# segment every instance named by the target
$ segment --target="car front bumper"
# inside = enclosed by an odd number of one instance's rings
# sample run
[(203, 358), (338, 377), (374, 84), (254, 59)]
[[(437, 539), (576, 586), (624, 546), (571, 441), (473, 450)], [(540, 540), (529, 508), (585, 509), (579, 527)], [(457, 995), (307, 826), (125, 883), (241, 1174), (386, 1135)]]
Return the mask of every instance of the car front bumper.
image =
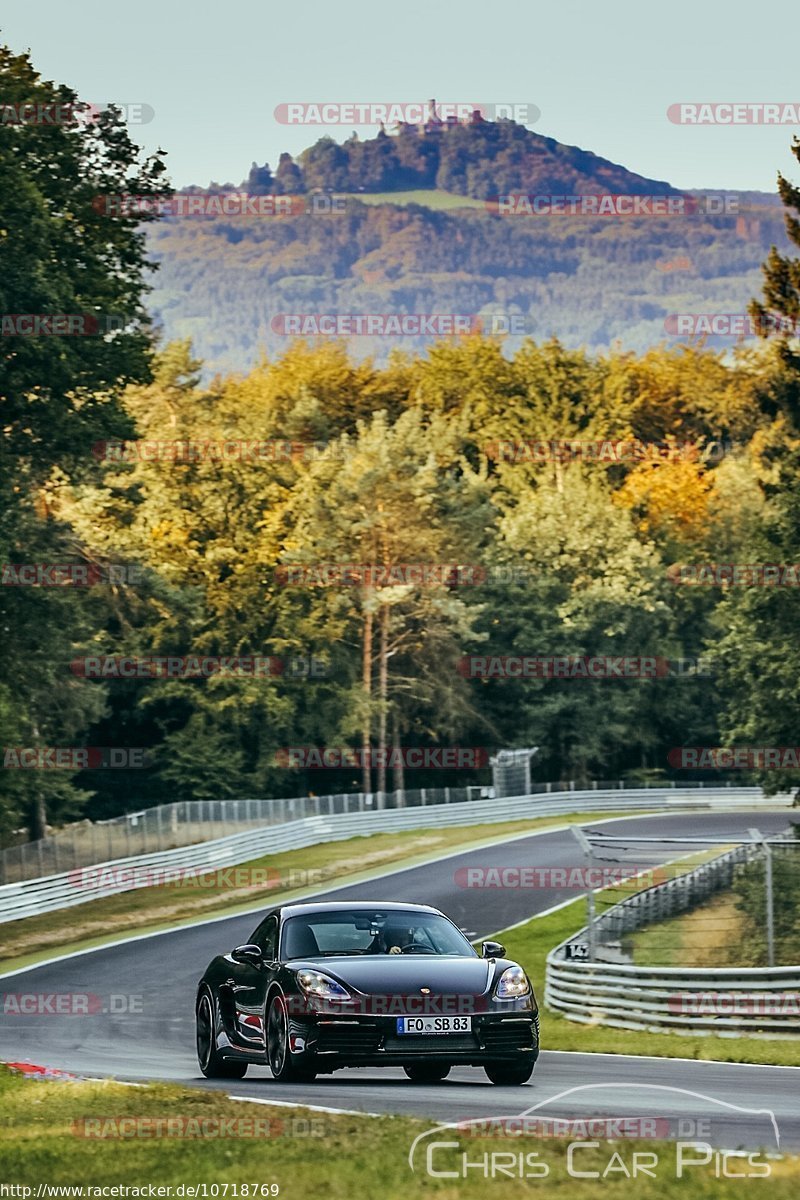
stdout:
[(522, 1059), (536, 1060), (539, 1052), (538, 1013), (512, 1011), (473, 1016), (471, 1032), (434, 1034), (399, 1034), (397, 1017), (375, 1017), (321, 1014), (310, 1020), (291, 1020), (289, 1028), (291, 1053), (313, 1061), (316, 1070), (323, 1072), (341, 1067), (403, 1065), (421, 1061), (447, 1062), (453, 1065), (482, 1065), (499, 1062), (518, 1062)]

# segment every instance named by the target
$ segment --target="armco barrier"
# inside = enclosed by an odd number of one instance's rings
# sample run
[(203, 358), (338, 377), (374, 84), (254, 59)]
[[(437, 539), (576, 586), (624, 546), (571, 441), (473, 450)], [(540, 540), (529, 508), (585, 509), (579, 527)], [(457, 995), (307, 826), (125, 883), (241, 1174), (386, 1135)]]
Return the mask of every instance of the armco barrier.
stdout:
[(770, 1032), (774, 1035), (800, 1035), (800, 966), (773, 968), (676, 968), (564, 961), (557, 959), (552, 951), (546, 965), (545, 1005), (579, 1022), (653, 1031), (685, 1031), (713, 1033), (740, 1031)]
[(765, 798), (759, 788), (728, 788), (711, 789), (666, 789), (590, 790), (461, 802), (426, 808), (392, 809), (304, 818), (171, 850), (119, 859), (80, 870), (0, 886), (0, 923), (44, 913), (145, 886), (167, 872), (213, 872), (268, 855), (356, 836), (420, 828), (500, 822), (579, 812), (628, 811), (667, 811), (677, 808), (707, 809), (789, 807), (793, 801), (789, 795)]
[[(760, 968), (699, 968), (651, 966), (615, 962), (579, 961), (567, 955), (570, 945), (589, 942), (586, 926), (553, 949), (547, 957), (544, 998), (547, 1007), (579, 1022), (653, 1031), (724, 1033), (743, 1032), (788, 1036), (800, 1035), (800, 966)], [(592, 924), (594, 945), (618, 941), (625, 933), (691, 908), (732, 881), (735, 864), (747, 862), (761, 850), (757, 845), (745, 844), (666, 882), (643, 890), (611, 907)], [(795, 848), (790, 834), (786, 845)]]
[[(309, 817), (391, 808), (457, 802), (479, 798), (483, 787), (472, 785), (464, 787), (409, 789), (379, 793), (358, 792), (270, 799), (185, 800), (127, 812), (117, 817), (94, 822), (80, 821), (49, 832), (44, 838), (0, 849), (0, 886), (110, 861), (118, 858), (153, 854), (254, 829)], [(568, 784), (532, 786), (531, 792), (573, 790)]]
[[(456, 803), (509, 795), (507, 790), (488, 789), (484, 784), (459, 787), (433, 787), (369, 793), (357, 792), (262, 799), (185, 800), (129, 811), (116, 817), (93, 822), (79, 821), (51, 831), (43, 838), (0, 849), (0, 885), (35, 879), (122, 858), (152, 854), (307, 817)], [(535, 783), (513, 795), (549, 795), (576, 791), (575, 781)], [(600, 791), (633, 789), (638, 785), (624, 781), (591, 780), (584, 790)], [(721, 786), (703, 781), (685, 782), (680, 787), (701, 790)], [(676, 780), (667, 785), (646, 784), (641, 786), (677, 789)]]

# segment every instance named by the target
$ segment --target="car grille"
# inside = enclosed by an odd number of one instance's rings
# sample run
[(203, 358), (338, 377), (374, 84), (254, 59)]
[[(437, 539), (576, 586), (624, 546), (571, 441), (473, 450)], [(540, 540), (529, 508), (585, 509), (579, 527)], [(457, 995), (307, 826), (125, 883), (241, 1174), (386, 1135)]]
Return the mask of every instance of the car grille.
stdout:
[(475, 1034), (463, 1034), (411, 1035), (387, 1035), (385, 1042), (385, 1050), (390, 1053), (409, 1052), (414, 1055), (422, 1053), (469, 1053), (477, 1050), (478, 1044)]
[(376, 1052), (380, 1043), (381, 1032), (377, 1024), (369, 1024), (342, 1022), (321, 1022), (317, 1026), (318, 1033), (317, 1052), (336, 1052), (342, 1054), (372, 1054)]
[(538, 1039), (530, 1021), (508, 1021), (498, 1022), (484, 1026), (481, 1032), (484, 1043), (487, 1049), (503, 1053), (538, 1045)]

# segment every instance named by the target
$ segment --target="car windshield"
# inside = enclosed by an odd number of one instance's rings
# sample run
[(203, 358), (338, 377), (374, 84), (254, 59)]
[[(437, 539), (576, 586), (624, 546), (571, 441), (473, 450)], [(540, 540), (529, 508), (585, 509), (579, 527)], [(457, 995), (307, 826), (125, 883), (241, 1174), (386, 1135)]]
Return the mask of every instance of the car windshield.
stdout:
[(326, 911), (290, 917), (285, 921), (281, 943), (281, 959), (351, 955), (416, 954), (429, 955), (478, 956), (464, 935), (448, 920), (439, 914), (377, 909), (373, 912), (361, 910)]

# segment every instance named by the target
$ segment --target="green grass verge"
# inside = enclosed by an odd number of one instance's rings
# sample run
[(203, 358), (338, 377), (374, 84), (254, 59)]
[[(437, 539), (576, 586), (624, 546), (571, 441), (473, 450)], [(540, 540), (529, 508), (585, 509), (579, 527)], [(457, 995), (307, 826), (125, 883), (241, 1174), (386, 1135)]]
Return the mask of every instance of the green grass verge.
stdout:
[[(407, 1200), (411, 1189), (449, 1200), (490, 1195), (501, 1200), (537, 1194), (567, 1200), (594, 1200), (598, 1193), (615, 1198), (634, 1186), (641, 1200), (713, 1197), (717, 1200), (741, 1198), (745, 1187), (773, 1200), (791, 1200), (800, 1185), (800, 1159), (792, 1157), (766, 1162), (771, 1176), (751, 1180), (715, 1178), (715, 1160), (676, 1179), (676, 1146), (663, 1142), (600, 1142), (596, 1149), (582, 1149), (574, 1169), (603, 1172), (616, 1152), (630, 1168), (634, 1151), (656, 1154), (655, 1178), (639, 1175), (632, 1185), (613, 1159), (612, 1173), (604, 1179), (577, 1179), (567, 1172), (567, 1143), (559, 1139), (464, 1138), (447, 1131), (446, 1140), (459, 1142), (457, 1149), (437, 1151), (433, 1161), (434, 1169), (456, 1171), (457, 1178), (433, 1178), (426, 1173), (424, 1152), (413, 1174), (407, 1160), (413, 1140), (435, 1123), (401, 1117), (371, 1117), (320, 1113), (297, 1107), (272, 1107), (232, 1101), (221, 1093), (160, 1085), (128, 1087), (113, 1083), (34, 1082), (0, 1070), (0, 1150), (4, 1184), (29, 1187), (35, 1197), (37, 1185), (83, 1186), (85, 1199), (93, 1195), (85, 1189), (121, 1186), (145, 1190), (128, 1194), (148, 1196), (148, 1185), (164, 1188), (206, 1188), (206, 1196), (228, 1198), (269, 1196), (271, 1184), (285, 1200), (322, 1194), (329, 1200)], [(463, 1169), (463, 1155), (471, 1164), (494, 1152), (514, 1156), (530, 1153), (549, 1168), (547, 1178), (487, 1177), (485, 1170)], [(738, 1172), (746, 1168), (746, 1160), (735, 1160)], [(108, 1136), (121, 1129), (128, 1131), (125, 1137)], [(177, 1128), (196, 1136), (174, 1136)]]
[(767, 965), (748, 961), (752, 957), (747, 951), (747, 920), (745, 914), (736, 909), (734, 893), (727, 891), (714, 896), (691, 911), (625, 935), (636, 964), (696, 967), (719, 967)]
[[(351, 838), (259, 858), (235, 867), (233, 879), (223, 873), (167, 885), (137, 889), (40, 916), (0, 924), (0, 972), (28, 966), (52, 955), (98, 946), (116, 938), (178, 927), (202, 918), (247, 911), (299, 893), (380, 876), (388, 867), (415, 866), (464, 846), (486, 844), (558, 826), (634, 814), (621, 811), (598, 814), (572, 814), (498, 823), (423, 829)], [(234, 886), (252, 870), (256, 879), (269, 877), (276, 885)]]
[[(556, 1012), (544, 1010), (542, 1014), (542, 1048), (547, 1050), (644, 1055), (800, 1067), (800, 1039), (766, 1039), (689, 1034), (653, 1033), (575, 1022)], [(586, 923), (586, 901), (582, 898), (547, 916), (534, 918), (523, 925), (496, 934), (507, 948), (508, 956), (520, 962), (534, 981), (541, 998), (544, 985), (546, 957), (550, 950)]]

